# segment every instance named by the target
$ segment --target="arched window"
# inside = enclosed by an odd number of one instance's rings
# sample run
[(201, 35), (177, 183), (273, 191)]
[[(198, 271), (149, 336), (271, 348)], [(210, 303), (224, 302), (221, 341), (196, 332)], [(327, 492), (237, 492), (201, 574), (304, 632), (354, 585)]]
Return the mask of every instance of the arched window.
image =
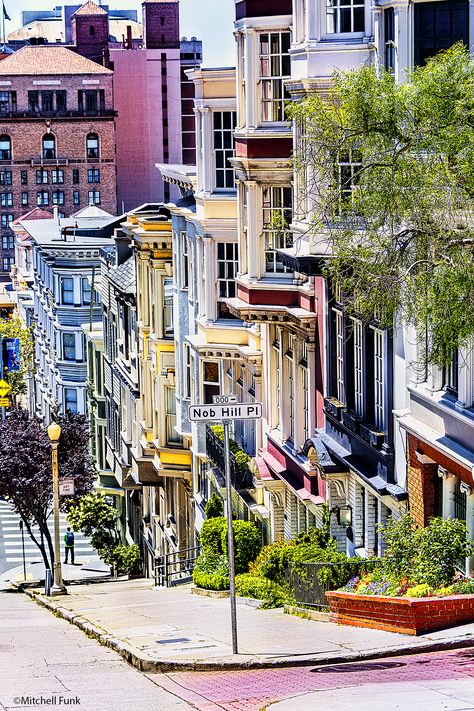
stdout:
[(87, 134), (86, 144), (87, 148), (87, 158), (99, 158), (99, 140), (98, 135), (94, 133)]
[(11, 138), (7, 135), (0, 135), (0, 160), (11, 160)]
[(43, 159), (52, 159), (56, 158), (56, 141), (54, 135), (50, 133), (43, 135), (42, 144), (42, 155)]

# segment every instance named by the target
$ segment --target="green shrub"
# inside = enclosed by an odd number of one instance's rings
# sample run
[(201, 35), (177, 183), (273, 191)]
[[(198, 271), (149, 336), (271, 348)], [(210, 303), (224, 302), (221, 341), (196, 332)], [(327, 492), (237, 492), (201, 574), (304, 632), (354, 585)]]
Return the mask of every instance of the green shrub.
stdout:
[(407, 514), (395, 521), (390, 518), (387, 525), (378, 527), (386, 544), (386, 551), (382, 563), (385, 575), (395, 577), (401, 580), (406, 578), (414, 585), (425, 584), (433, 588), (451, 585), (456, 574), (456, 563), (470, 554), (474, 546), (468, 540), (465, 522), (457, 519), (432, 518), (425, 528), (416, 529), (410, 516)]
[(465, 558), (472, 550), (472, 543), (468, 542), (466, 523), (458, 519), (431, 518), (427, 527), (416, 531), (416, 552), (413, 578), (419, 583), (425, 583), (434, 588), (452, 583), (456, 574), (456, 565), (459, 560)]
[(209, 557), (222, 555), (224, 551), (222, 543), (222, 539), (225, 531), (227, 531), (227, 519), (223, 517), (219, 517), (215, 518), (208, 518), (203, 524), (200, 533), (200, 538), (201, 548), (204, 555)]
[[(249, 563), (255, 559), (261, 550), (261, 533), (255, 524), (251, 521), (233, 520), (234, 542), (234, 550), (235, 570), (236, 574), (241, 573), (245, 573), (249, 571)], [(221, 539), (222, 551), (227, 555), (227, 528), (222, 530)]]
[(128, 574), (136, 574), (141, 572), (141, 566), (142, 558), (140, 548), (136, 543), (132, 545), (119, 545), (115, 547), (106, 561), (108, 564), (112, 565), (117, 569), (119, 573)]
[(280, 540), (272, 544), (264, 546), (254, 561), (250, 563), (249, 570), (252, 575), (264, 577), (275, 582), (281, 582), (284, 578), (284, 571), (290, 559), (292, 551), (296, 546), (295, 540), (290, 541)]
[(208, 501), (205, 506), (205, 512), (207, 519), (215, 518), (219, 518), (223, 516), (224, 510), (224, 506), (223, 502), (221, 498), (217, 493), (213, 493), (210, 497)]
[(229, 569), (227, 557), (223, 555), (209, 555), (211, 556), (201, 555), (196, 562), (193, 572), (193, 582), (199, 587), (211, 590), (225, 590), (229, 589)]
[(236, 576), (236, 593), (240, 596), (263, 600), (261, 607), (266, 609), (283, 606), (285, 604), (294, 604), (294, 598), (292, 597), (288, 586), (280, 585), (262, 577), (248, 574), (241, 574)]
[(236, 575), (235, 585), (236, 583), (236, 592), (239, 596), (258, 599), (265, 599), (269, 594), (274, 584), (270, 581), (260, 576), (255, 576), (248, 573)]

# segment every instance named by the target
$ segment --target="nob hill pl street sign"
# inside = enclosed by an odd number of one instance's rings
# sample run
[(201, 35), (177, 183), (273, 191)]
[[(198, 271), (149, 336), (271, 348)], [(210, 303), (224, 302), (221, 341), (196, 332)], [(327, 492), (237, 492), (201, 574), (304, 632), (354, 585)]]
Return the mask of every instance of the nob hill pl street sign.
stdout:
[(216, 404), (194, 405), (189, 405), (189, 419), (194, 422), (217, 422), (233, 420), (258, 419), (262, 417), (262, 407), (261, 403), (235, 403), (231, 402), (227, 404)]

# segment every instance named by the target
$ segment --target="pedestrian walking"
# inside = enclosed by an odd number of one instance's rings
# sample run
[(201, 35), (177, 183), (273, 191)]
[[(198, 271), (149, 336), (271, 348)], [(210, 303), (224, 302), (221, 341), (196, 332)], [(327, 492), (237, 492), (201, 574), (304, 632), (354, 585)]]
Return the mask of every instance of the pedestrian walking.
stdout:
[(71, 564), (74, 565), (74, 547), (75, 543), (74, 534), (71, 528), (72, 527), (68, 527), (66, 532), (64, 536), (65, 550), (65, 558), (64, 563), (68, 564), (69, 551), (71, 554)]

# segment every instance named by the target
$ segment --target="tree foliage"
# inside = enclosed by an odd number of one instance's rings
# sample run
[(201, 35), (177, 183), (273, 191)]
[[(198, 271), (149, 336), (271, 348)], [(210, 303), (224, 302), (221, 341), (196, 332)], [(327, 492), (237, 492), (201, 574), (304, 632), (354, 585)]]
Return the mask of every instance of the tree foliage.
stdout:
[(34, 344), (32, 330), (31, 328), (25, 328), (19, 318), (15, 317), (10, 319), (0, 319), (0, 338), (19, 338), (20, 344), (20, 372), (4, 373), (4, 377), (12, 387), (11, 392), (13, 396), (26, 393), (26, 383), (25, 378), (32, 374), (34, 366)]
[[(51, 568), (54, 561), (54, 553), (51, 532), (48, 526), (50, 519), (52, 504), (52, 484), (51, 447), (45, 423), (22, 408), (14, 408), (6, 421), (0, 423), (0, 497), (11, 503), (24, 522), (27, 530), (32, 539), (39, 548), (46, 566)], [(54, 415), (56, 420), (62, 429), (58, 450), (59, 477), (74, 477), (75, 491), (74, 497), (61, 497), (60, 502), (61, 509), (66, 511), (71, 501), (90, 491), (95, 477), (94, 468), (89, 452), (89, 434), (85, 418), (81, 415), (69, 413), (62, 415)], [(38, 525), (40, 536), (34, 535), (32, 528)]]
[(309, 233), (332, 258), (328, 260), (328, 273), (342, 289), (347, 309), (359, 315), (368, 322), (376, 318), (381, 325), (389, 328), (402, 322), (414, 324), (422, 338), (426, 361), (446, 366), (455, 349), (469, 340), (474, 332), (474, 65), (465, 46), (455, 45), (412, 72), (406, 82), (397, 84), (390, 74), (375, 66), (364, 66), (354, 71), (336, 74), (328, 97), (312, 96), (293, 106), (290, 113), (301, 129), (302, 137), (294, 159), (299, 181), (305, 185), (303, 212), (311, 211)]

